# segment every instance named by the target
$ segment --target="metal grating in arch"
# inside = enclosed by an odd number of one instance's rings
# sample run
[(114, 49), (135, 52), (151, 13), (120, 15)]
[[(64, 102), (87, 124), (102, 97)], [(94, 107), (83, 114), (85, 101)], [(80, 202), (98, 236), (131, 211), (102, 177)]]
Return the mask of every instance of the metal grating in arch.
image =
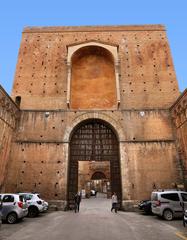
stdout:
[(78, 190), (78, 161), (110, 161), (110, 168), (111, 180), (110, 178), (111, 186), (111, 191), (117, 193), (119, 199), (121, 199), (121, 176), (120, 172), (119, 149), (119, 144), (116, 135), (110, 126), (110, 125), (103, 121), (98, 119), (84, 121), (77, 126), (72, 135), (70, 142), (70, 153), (69, 170), (68, 193), (68, 200), (71, 201), (74, 195)]

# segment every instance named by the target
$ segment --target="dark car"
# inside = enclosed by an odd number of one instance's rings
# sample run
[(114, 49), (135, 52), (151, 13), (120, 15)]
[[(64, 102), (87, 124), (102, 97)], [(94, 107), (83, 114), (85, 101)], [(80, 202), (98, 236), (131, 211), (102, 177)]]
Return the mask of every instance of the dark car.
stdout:
[(2, 200), (0, 195), (0, 226), (1, 228), (2, 220), (1, 212), (2, 206)]
[(151, 204), (151, 200), (144, 200), (140, 201), (140, 203), (138, 205), (139, 209), (146, 213), (147, 214), (151, 214), (152, 213)]

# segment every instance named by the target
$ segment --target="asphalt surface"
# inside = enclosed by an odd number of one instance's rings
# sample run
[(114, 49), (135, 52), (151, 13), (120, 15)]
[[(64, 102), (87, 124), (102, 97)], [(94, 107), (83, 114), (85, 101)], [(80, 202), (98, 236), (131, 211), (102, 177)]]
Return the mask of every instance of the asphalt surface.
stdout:
[(115, 213), (110, 211), (111, 205), (111, 200), (99, 197), (95, 198), (91, 198), (82, 200), (79, 213), (75, 213), (72, 211), (65, 212), (61, 211), (53, 212), (42, 214), (38, 217), (33, 219), (27, 218), (15, 225), (3, 224), (0, 231), (0, 240), (32, 240), (36, 239), (43, 240), (87, 240), (104, 240), (102, 239), (113, 240), (170, 240), (187, 239), (187, 228), (183, 228), (181, 220), (176, 220), (169, 223), (154, 216), (148, 216), (134, 212), (121, 212)]

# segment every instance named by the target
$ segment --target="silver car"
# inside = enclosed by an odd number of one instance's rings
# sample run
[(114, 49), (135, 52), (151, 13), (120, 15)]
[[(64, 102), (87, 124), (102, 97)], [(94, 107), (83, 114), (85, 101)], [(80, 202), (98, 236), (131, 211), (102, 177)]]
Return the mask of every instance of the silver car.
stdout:
[(45, 211), (45, 207), (44, 202), (43, 200), (39, 198), (39, 194), (29, 193), (19, 193), (18, 192), (19, 196), (21, 196), (25, 199), (26, 199), (28, 206), (28, 217), (34, 217), (38, 216), (38, 214)]
[(4, 193), (5, 194), (0, 194), (0, 197), (2, 201), (2, 205), (0, 209), (0, 213), (2, 220), (6, 221), (11, 224), (15, 223), (18, 219), (23, 219), (28, 213), (28, 209), (27, 204), (23, 197), (19, 196), (18, 194)]
[(187, 209), (187, 192), (174, 190), (165, 190), (161, 191), (158, 191), (152, 192), (151, 198), (152, 204), (152, 212), (156, 215), (161, 216), (166, 220), (170, 221), (175, 217), (182, 217), (185, 209)]

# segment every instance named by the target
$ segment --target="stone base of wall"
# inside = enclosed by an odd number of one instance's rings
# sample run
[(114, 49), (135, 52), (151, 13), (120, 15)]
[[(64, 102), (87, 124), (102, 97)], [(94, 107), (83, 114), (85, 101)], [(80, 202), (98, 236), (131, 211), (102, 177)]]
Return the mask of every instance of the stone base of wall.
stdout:
[(66, 211), (67, 209), (67, 201), (63, 200), (50, 200), (49, 202), (48, 200), (49, 206), (49, 210), (52, 211), (57, 211), (61, 210), (62, 211)]
[(122, 210), (124, 211), (128, 211), (132, 212), (133, 211), (137, 211), (138, 209), (138, 202), (140, 201), (136, 200), (126, 200), (122, 201)]

